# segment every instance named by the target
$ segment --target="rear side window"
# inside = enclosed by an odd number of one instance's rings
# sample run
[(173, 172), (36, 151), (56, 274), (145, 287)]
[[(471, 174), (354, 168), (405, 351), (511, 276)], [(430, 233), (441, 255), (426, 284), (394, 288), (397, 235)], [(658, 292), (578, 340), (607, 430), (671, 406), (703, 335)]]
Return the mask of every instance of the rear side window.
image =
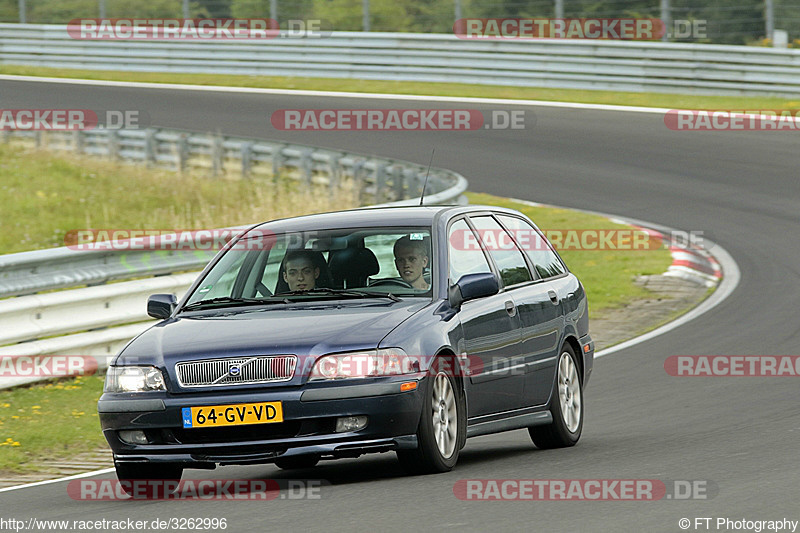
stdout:
[(449, 263), (449, 275), (451, 284), (456, 283), (464, 274), (485, 273), (491, 273), (491, 268), (478, 242), (477, 237), (469, 227), (464, 219), (460, 219), (451, 225), (448, 235)]
[(513, 233), (530, 260), (536, 269), (540, 277), (544, 279), (561, 275), (566, 272), (565, 268), (555, 253), (551, 248), (543, 236), (538, 232), (527, 222), (520, 218), (501, 215), (497, 216), (507, 228)]
[(531, 281), (532, 277), (521, 252), (510, 236), (495, 219), (489, 216), (479, 216), (477, 217), (470, 217), (481, 239), (500, 270), (500, 275), (505, 287)]

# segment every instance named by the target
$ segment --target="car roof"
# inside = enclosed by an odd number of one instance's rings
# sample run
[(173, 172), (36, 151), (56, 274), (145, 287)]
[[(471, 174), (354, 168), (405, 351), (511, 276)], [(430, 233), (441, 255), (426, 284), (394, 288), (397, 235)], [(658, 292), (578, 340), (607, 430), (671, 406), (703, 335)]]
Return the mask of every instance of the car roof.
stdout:
[(430, 227), (443, 217), (448, 219), (463, 213), (489, 210), (498, 212), (517, 213), (515, 210), (493, 206), (477, 205), (443, 205), (429, 206), (366, 207), (342, 211), (307, 215), (265, 222), (257, 227), (268, 228), (273, 232), (300, 231), (338, 228), (359, 227), (400, 226), (423, 226)]

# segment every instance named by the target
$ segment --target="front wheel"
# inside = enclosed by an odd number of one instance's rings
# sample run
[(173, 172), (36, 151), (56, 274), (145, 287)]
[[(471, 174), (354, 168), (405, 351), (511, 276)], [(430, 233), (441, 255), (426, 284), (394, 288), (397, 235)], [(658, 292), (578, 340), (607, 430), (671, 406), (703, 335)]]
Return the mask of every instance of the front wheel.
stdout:
[(463, 405), (460, 400), (452, 369), (447, 364), (445, 367), (426, 380), (426, 389), (421, 417), (417, 432), (418, 448), (413, 450), (400, 450), (396, 452), (401, 465), (410, 473), (436, 473), (449, 471), (455, 466), (466, 429), (463, 425)]
[(533, 442), (540, 449), (567, 447), (574, 446), (581, 436), (584, 415), (582, 385), (578, 370), (576, 356), (570, 345), (566, 344), (562, 349), (557, 365), (556, 390), (552, 396), (549, 409), (553, 419), (550, 424), (529, 427), (528, 431)]

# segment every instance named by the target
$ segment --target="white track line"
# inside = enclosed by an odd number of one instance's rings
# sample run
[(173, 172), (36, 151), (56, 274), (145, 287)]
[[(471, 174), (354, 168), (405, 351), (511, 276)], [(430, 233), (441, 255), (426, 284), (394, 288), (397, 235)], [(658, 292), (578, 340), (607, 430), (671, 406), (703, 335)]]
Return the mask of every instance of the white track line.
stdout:
[(89, 477), (102, 474), (110, 473), (115, 471), (115, 468), (108, 468), (74, 475), (55, 479), (41, 481), (32, 483), (14, 486), (4, 488), (0, 488), (0, 493), (12, 491), (27, 488), (45, 485)]
[(594, 358), (599, 358), (636, 345), (668, 332), (700, 316), (718, 305), (728, 297), (736, 288), (740, 280), (741, 275), (737, 264), (726, 250), (719, 245), (707, 240), (705, 242), (713, 246), (713, 255), (722, 267), (723, 277), (715, 291), (698, 306), (674, 320), (654, 330), (596, 353)]
[(665, 113), (671, 110), (664, 108), (561, 102), (515, 99), (503, 99), (445, 96), (411, 95), (395, 94), (279, 89), (181, 84), (114, 81), (6, 75), (0, 75), (0, 80), (115, 87), (214, 92), (300, 96), (349, 98), (416, 101), (528, 106), (644, 113)]

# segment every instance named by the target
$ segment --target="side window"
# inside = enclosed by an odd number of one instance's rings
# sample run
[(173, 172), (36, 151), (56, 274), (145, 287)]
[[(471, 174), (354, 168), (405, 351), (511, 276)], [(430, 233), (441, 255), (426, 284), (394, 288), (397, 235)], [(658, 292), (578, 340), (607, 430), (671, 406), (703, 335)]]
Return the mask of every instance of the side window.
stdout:
[(496, 220), (489, 216), (470, 217), (480, 237), (500, 270), (501, 279), (506, 287), (533, 280), (531, 274), (526, 264), (522, 253), (513, 241), (511, 237), (500, 225)]
[(448, 235), (449, 263), (449, 275), (451, 284), (457, 282), (460, 277), (466, 274), (481, 273), (491, 273), (491, 268), (477, 240), (477, 236), (471, 230), (464, 219), (460, 219), (451, 225)]
[(523, 249), (535, 267), (540, 277), (544, 279), (560, 275), (566, 272), (565, 268), (557, 256), (543, 236), (533, 228), (530, 224), (523, 220), (515, 217), (500, 215), (498, 217), (502, 222), (515, 236)]

